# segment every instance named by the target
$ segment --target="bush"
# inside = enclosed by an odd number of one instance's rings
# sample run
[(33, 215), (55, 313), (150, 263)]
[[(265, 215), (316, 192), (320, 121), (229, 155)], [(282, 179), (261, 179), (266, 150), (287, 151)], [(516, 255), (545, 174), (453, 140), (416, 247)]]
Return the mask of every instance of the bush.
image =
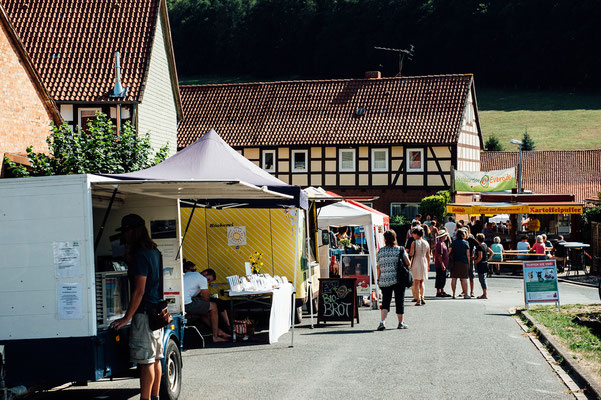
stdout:
[(601, 206), (597, 206), (585, 210), (584, 213), (584, 217), (587, 223), (596, 222), (601, 222)]
[(407, 225), (411, 223), (411, 222), (409, 219), (402, 215), (399, 215), (391, 217), (390, 221), (390, 225), (399, 225), (399, 226), (403, 225)]
[(504, 149), (500, 142), (496, 136), (492, 135), (486, 141), (485, 146), (485, 150), (488, 151), (503, 151)]
[(446, 213), (446, 205), (450, 196), (448, 197), (444, 194), (439, 192), (435, 195), (424, 197), (421, 201), (419, 208), (419, 213), (423, 215), (429, 215), (433, 217), (436, 216), (440, 222)]

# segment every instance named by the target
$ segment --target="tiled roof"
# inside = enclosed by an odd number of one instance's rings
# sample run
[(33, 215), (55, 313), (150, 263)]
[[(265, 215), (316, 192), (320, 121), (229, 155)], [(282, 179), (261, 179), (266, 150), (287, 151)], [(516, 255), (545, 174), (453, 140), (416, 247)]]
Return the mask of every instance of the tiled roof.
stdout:
[(112, 100), (108, 95), (115, 83), (114, 52), (121, 51), (122, 85), (129, 88), (125, 101), (139, 101), (141, 95), (151, 48), (154, 28), (159, 10), (159, 0), (0, 0), (42, 80), (50, 95), (57, 101), (83, 101), (88, 102)]
[[(550, 151), (523, 151), (523, 159), (522, 164), (523, 172), (522, 187), (535, 193), (550, 194), (574, 194), (576, 202), (582, 202), (587, 198), (597, 198), (597, 194), (601, 189), (601, 149), (596, 150)], [(481, 171), (509, 168), (518, 165), (518, 152), (495, 152), (483, 151), (481, 155)]]
[(473, 75), (455, 75), (345, 80), (299, 81), (213, 85), (180, 86), (185, 117), (178, 127), (178, 147), (186, 147), (212, 128), (231, 146), (332, 145), (359, 144), (427, 143), (446, 144), (456, 143), (468, 93), (472, 85)]

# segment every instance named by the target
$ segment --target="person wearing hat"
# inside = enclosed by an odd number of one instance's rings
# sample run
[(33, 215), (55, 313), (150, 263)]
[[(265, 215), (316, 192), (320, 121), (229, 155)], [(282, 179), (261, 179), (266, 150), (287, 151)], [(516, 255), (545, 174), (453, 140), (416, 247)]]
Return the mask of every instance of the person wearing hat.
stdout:
[(129, 344), (130, 352), (130, 361), (138, 365), (140, 377), (141, 399), (158, 399), (162, 372), (161, 363), (163, 356), (162, 340), (163, 334), (163, 328), (151, 332), (146, 310), (161, 300), (162, 296), (159, 292), (161, 275), (161, 254), (157, 249), (157, 245), (151, 240), (143, 218), (136, 214), (128, 214), (122, 218), (121, 227), (116, 230), (121, 232), (122, 240), (126, 247), (125, 259), (128, 265), (128, 276), (130, 281), (131, 297), (129, 305), (124, 317), (113, 322), (110, 326), (117, 330), (125, 326), (131, 321)]
[(446, 282), (446, 275), (449, 268), (449, 253), (445, 241), (448, 235), (445, 229), (441, 229), (436, 236), (437, 241), (434, 250), (434, 256), (436, 276), (435, 285), (436, 291), (436, 297), (450, 297), (450, 294), (445, 293), (444, 289)]

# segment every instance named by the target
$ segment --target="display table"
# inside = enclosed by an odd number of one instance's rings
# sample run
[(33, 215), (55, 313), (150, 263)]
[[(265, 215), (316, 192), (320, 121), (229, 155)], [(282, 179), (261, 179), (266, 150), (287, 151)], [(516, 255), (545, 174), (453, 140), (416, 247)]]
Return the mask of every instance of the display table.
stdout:
[(566, 275), (569, 275), (570, 272), (576, 272), (576, 275), (578, 275), (578, 271), (582, 269), (586, 275), (587, 273), (585, 259), (584, 249), (590, 247), (590, 245), (585, 243), (577, 242), (566, 242), (561, 244), (567, 251), (567, 271)]
[[(277, 343), (279, 337), (290, 329), (291, 324), (293, 285), (288, 283), (274, 289), (262, 291), (249, 291), (233, 292), (229, 290), (226, 291), (230, 299), (230, 308), (232, 323), (236, 320), (235, 316), (236, 310), (240, 310), (247, 309), (249, 313), (252, 305), (268, 306), (270, 308), (269, 329), (269, 344)], [(235, 329), (232, 333), (232, 341), (237, 341)]]

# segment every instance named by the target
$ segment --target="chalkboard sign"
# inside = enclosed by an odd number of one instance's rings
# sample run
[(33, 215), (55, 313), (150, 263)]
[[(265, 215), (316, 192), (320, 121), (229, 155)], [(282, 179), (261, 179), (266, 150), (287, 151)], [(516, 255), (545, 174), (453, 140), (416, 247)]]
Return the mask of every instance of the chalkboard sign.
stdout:
[(357, 285), (356, 278), (321, 278), (319, 284), (318, 324), (322, 321), (350, 321), (353, 328), (355, 317), (357, 320), (359, 324), (359, 318), (356, 287)]

